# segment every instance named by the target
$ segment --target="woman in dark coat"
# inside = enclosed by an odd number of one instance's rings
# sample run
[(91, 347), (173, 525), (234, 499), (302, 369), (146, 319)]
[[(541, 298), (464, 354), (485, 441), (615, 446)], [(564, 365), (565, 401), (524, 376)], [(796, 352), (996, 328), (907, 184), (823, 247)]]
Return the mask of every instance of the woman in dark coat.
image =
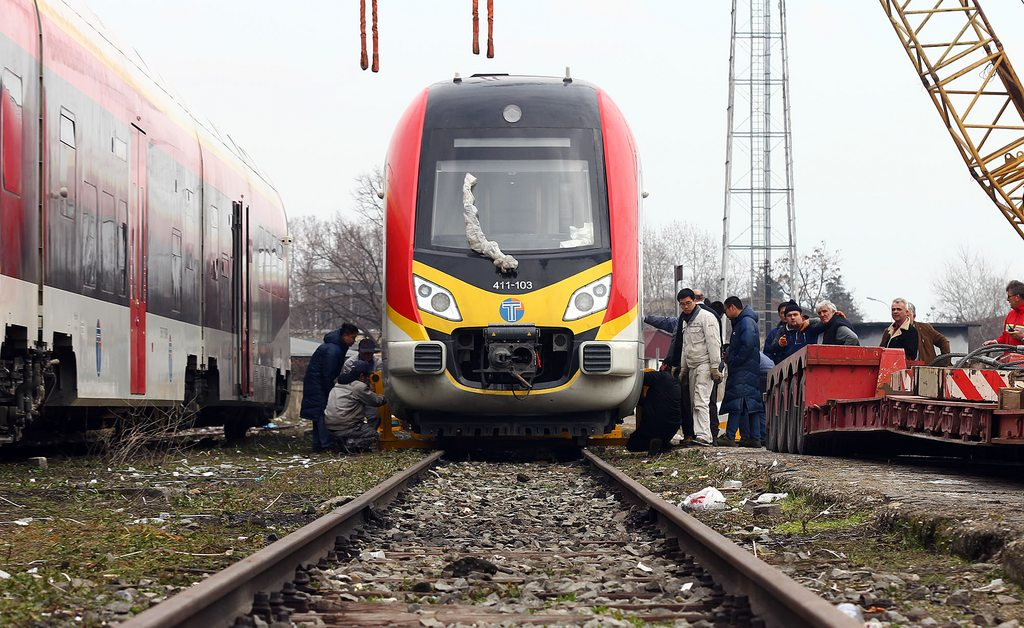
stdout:
[(744, 307), (739, 297), (731, 296), (725, 301), (726, 315), (732, 320), (732, 331), (726, 360), (728, 371), (725, 395), (720, 410), (729, 414), (725, 437), (721, 437), (717, 444), (734, 447), (737, 428), (741, 434), (740, 446), (759, 447), (764, 436), (760, 434), (760, 427), (756, 417), (764, 408), (760, 385), (760, 345), (757, 314), (749, 307)]

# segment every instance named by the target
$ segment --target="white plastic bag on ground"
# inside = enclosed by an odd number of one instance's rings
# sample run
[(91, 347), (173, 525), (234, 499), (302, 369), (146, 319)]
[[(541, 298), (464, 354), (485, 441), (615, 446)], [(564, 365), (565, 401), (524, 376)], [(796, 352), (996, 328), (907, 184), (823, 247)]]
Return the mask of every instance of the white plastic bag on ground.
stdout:
[(726, 501), (724, 495), (717, 489), (713, 487), (706, 487), (705, 489), (689, 495), (681, 502), (678, 505), (679, 508), (687, 510), (717, 510), (726, 508)]
[(757, 504), (768, 504), (783, 500), (788, 497), (788, 493), (763, 493), (754, 500)]

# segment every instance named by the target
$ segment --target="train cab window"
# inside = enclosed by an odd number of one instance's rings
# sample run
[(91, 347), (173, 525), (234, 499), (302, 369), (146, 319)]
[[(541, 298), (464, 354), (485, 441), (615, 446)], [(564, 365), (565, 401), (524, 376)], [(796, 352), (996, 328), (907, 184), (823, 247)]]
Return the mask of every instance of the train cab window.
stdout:
[(607, 245), (607, 204), (603, 186), (603, 170), (597, 156), (598, 136), (590, 129), (558, 129), (526, 134), (488, 129), (485, 135), (472, 135), (466, 130), (439, 129), (433, 133), (422, 164), (421, 191), (417, 216), (417, 245), (442, 250), (465, 250), (468, 246), (464, 216), (463, 189), (467, 174), (477, 178), (472, 191), (481, 228), (487, 239), (495, 242), (506, 252), (553, 252)]
[(472, 174), (477, 180), (473, 192), (481, 226), (488, 239), (497, 241), (503, 249), (522, 251), (585, 247), (594, 244), (594, 215), (591, 201), (590, 176), (587, 162), (582, 160), (495, 160), (438, 161), (436, 172), (433, 222), (431, 240), (433, 244), (442, 246), (463, 245), (466, 240), (463, 203), (463, 185), (466, 174)]
[(0, 79), (0, 120), (2, 124), (0, 131), (0, 142), (2, 142), (2, 157), (0, 161), (3, 165), (3, 187), (7, 192), (20, 196), (22, 192), (22, 153), (24, 128), (23, 123), (23, 99), (21, 78), (5, 68)]
[(96, 287), (97, 283), (98, 248), (97, 244), (96, 223), (97, 198), (98, 192), (96, 186), (88, 182), (83, 182), (81, 203), (82, 213), (82, 219), (79, 224), (82, 231), (79, 241), (83, 243), (81, 263), (82, 273), (82, 281), (85, 286)]

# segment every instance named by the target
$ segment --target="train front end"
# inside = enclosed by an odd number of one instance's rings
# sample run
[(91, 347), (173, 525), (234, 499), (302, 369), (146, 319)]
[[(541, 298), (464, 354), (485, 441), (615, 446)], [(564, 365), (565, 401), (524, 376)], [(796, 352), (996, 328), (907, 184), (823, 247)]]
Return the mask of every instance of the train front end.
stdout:
[(418, 96), (400, 121), (390, 146), (387, 166), (384, 352), (388, 395), (394, 412), (424, 434), (477, 437), (569, 434), (577, 438), (609, 432), (620, 418), (632, 413), (640, 393), (642, 348), (639, 312), (640, 251), (638, 226), (640, 203), (639, 164), (633, 138), (619, 109), (600, 89), (580, 81), (528, 77), (484, 76), (434, 85)]

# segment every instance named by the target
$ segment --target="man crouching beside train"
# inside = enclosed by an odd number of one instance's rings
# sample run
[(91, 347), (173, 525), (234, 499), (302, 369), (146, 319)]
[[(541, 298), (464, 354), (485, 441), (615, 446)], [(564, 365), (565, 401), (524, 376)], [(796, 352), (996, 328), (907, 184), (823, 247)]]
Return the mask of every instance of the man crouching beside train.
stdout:
[[(343, 375), (330, 392), (325, 412), (325, 425), (341, 450), (349, 452), (375, 450), (379, 442), (377, 427), (380, 420), (375, 409), (385, 404), (384, 397), (373, 392), (369, 388), (371, 365), (361, 360), (353, 363), (347, 377)], [(345, 382), (351, 379), (350, 383), (341, 383), (343, 377)]]
[(722, 374), (719, 368), (721, 361), (721, 340), (719, 322), (714, 314), (709, 310), (699, 307), (693, 291), (687, 288), (677, 293), (677, 300), (682, 310), (668, 354), (662, 366), (662, 370), (680, 366), (680, 378), (687, 377), (694, 424), (694, 445), (712, 446), (709, 404), (713, 383), (722, 381)]

